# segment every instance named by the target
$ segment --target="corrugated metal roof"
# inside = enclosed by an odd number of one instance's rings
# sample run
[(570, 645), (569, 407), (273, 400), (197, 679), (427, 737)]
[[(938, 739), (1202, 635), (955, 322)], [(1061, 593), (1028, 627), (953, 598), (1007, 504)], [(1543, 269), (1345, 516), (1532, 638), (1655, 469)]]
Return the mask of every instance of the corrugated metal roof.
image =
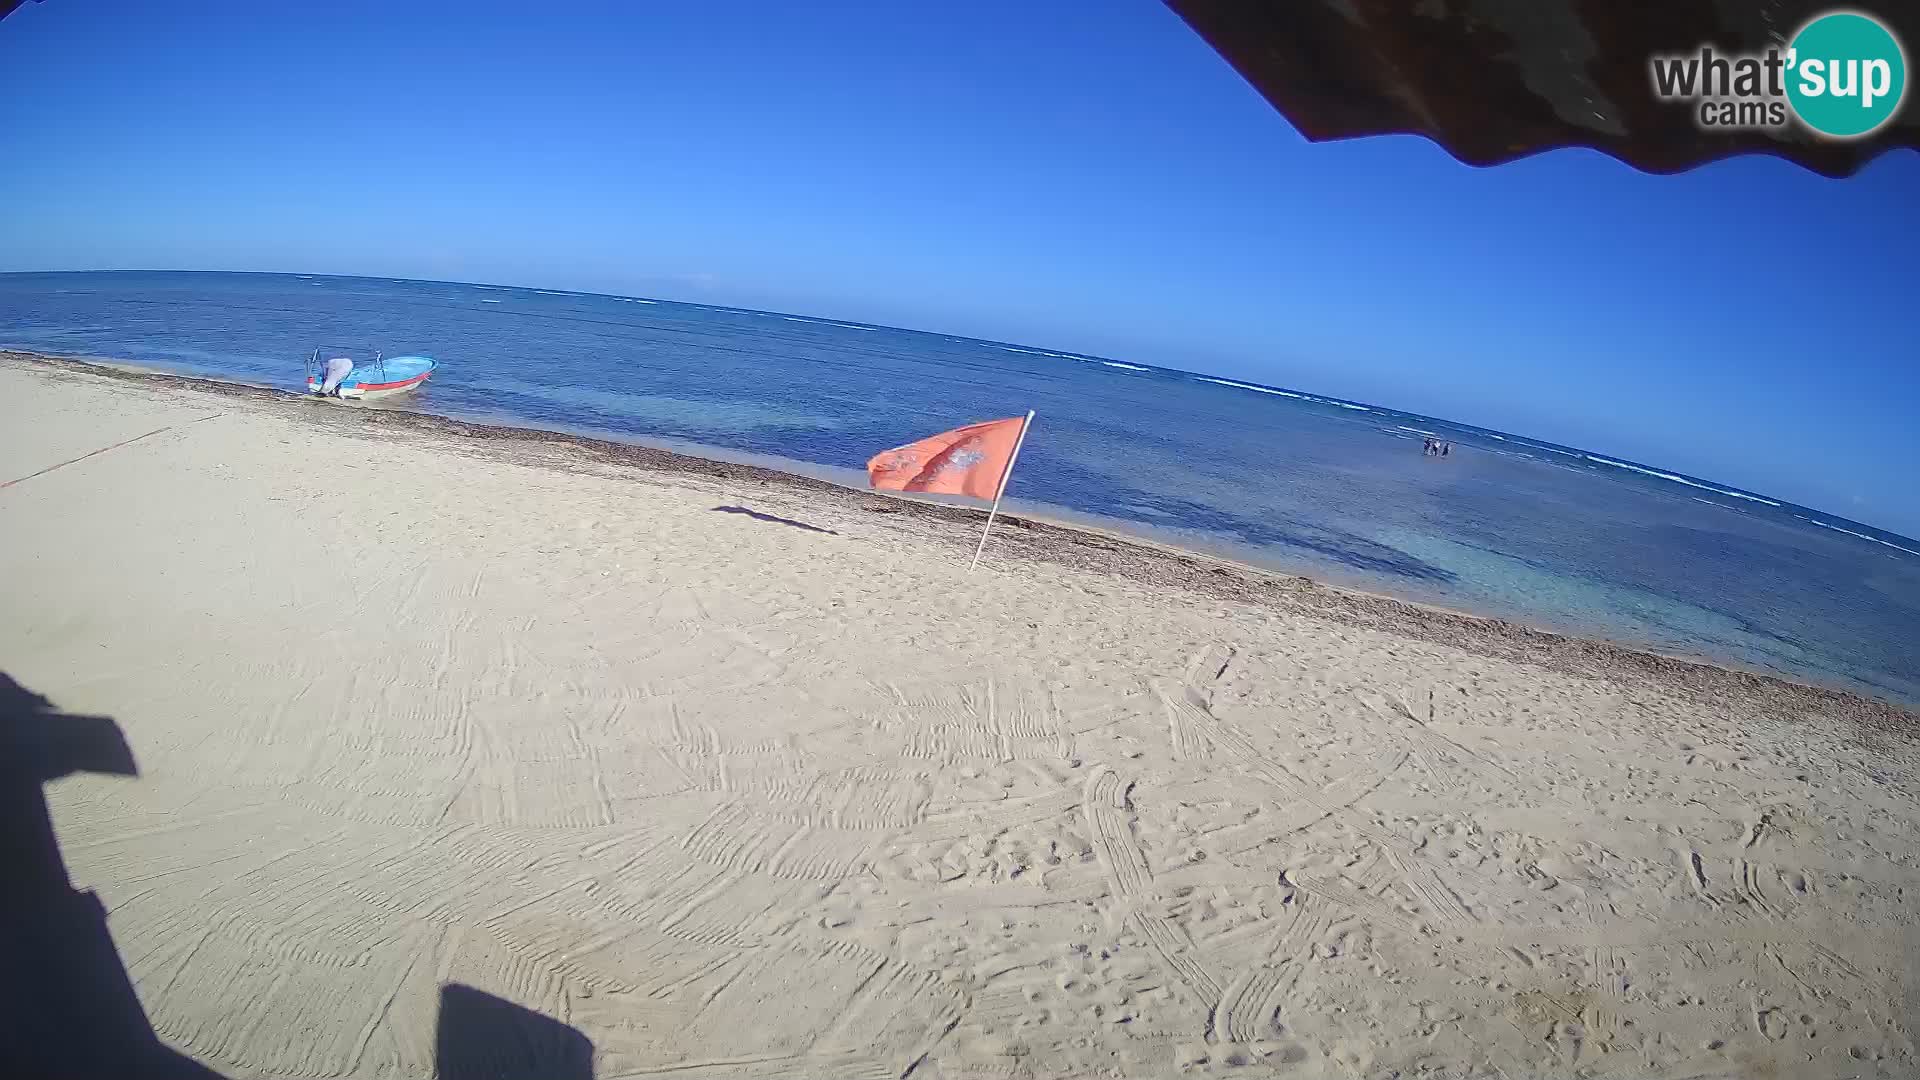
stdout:
[(1792, 122), (1784, 130), (1710, 134), (1696, 127), (1693, 109), (1655, 98), (1649, 65), (1651, 55), (1696, 52), (1704, 43), (1723, 53), (1753, 53), (1784, 44), (1809, 19), (1839, 7), (1871, 14), (1893, 30), (1907, 48), (1909, 72), (1920, 40), (1920, 4), (1909, 0), (1847, 5), (1805, 0), (1165, 0), (1307, 138), (1314, 141), (1393, 133), (1423, 134), (1469, 165), (1492, 165), (1557, 147), (1591, 147), (1647, 172), (1669, 173), (1741, 153), (1780, 155), (1827, 176), (1849, 176), (1874, 156), (1897, 147), (1920, 149), (1920, 89), (1909, 89), (1901, 114), (1874, 134), (1852, 142), (1821, 140)]

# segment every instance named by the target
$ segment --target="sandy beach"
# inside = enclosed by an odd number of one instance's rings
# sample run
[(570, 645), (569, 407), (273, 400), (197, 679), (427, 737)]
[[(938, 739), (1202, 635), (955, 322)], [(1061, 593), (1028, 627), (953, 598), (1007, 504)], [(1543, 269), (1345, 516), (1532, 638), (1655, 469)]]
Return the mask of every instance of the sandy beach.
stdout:
[[(17, 936), (67, 888), (96, 896), (145, 1024), (180, 1057), (225, 1076), (880, 1077), (1910, 1077), (1920, 1072), (1913, 1021), (1920, 970), (1920, 717), (1868, 699), (1365, 595), (1097, 533), (1012, 520), (967, 574), (980, 516), (657, 451), (294, 398), (269, 391), (0, 354), (0, 660), (15, 745), (40, 748), (77, 725), (117, 729), (126, 750), (35, 778), (66, 879), (8, 909)], [(13, 964), (16, 994), (60, 976)]]

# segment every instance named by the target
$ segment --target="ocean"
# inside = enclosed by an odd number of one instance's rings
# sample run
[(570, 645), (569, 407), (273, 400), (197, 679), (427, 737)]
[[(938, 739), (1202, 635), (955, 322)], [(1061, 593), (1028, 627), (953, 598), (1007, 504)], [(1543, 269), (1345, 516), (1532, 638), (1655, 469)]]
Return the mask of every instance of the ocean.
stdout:
[[(794, 315), (629, 297), (454, 283), (324, 276), (157, 272), (0, 274), (0, 347), (129, 361), (181, 373), (299, 389), (307, 354), (319, 344), (435, 356), (442, 364), (425, 389), (397, 400), (406, 408), (485, 422), (576, 432), (763, 464), (860, 487), (874, 452), (968, 422), (1038, 412), (1007, 497), (1010, 508), (1111, 528), (1331, 582), (1920, 705), (1920, 542), (1754, 492), (1580, 449), (1309, 392), (1036, 347)], [(1448, 458), (1422, 456), (1428, 435), (1453, 442)]]

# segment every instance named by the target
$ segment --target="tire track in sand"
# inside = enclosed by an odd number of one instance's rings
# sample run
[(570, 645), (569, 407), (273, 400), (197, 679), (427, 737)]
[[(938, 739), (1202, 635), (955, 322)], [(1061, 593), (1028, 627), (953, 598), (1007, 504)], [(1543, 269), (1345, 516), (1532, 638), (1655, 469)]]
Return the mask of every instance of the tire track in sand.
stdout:
[(1209, 970), (1185, 931), (1175, 922), (1151, 910), (1152, 874), (1130, 826), (1128, 792), (1132, 786), (1103, 764), (1088, 777), (1082, 802), (1083, 817), (1100, 863), (1108, 876), (1114, 894), (1127, 908), (1126, 913), (1168, 967), (1195, 994), (1210, 1013), (1222, 996), (1221, 981)]
[(1224, 982), (1212, 969), (1180, 924), (1153, 911), (1153, 873), (1130, 826), (1130, 784), (1103, 764), (1088, 777), (1081, 806), (1093, 846), (1116, 898), (1126, 905), (1126, 913), (1170, 970), (1199, 998), (1207, 1013), (1204, 1039), (1246, 1042), (1261, 1038), (1261, 1026), (1276, 1013), (1312, 955), (1312, 947), (1331, 926), (1339, 904), (1300, 889), (1290, 917), (1273, 933), (1260, 957), (1237, 976)]
[(1243, 1043), (1270, 1037), (1266, 1024), (1275, 1017), (1313, 955), (1312, 950), (1333, 923), (1329, 905), (1304, 893), (1297, 894), (1282, 925), (1271, 936), (1263, 959), (1248, 968), (1226, 988), (1214, 1010), (1214, 1028), (1226, 1042)]
[(1239, 728), (1218, 718), (1212, 710), (1210, 692), (1197, 679), (1213, 680), (1207, 673), (1223, 673), (1231, 660), (1232, 650), (1216, 644), (1202, 649), (1186, 665), (1186, 675), (1176, 692), (1159, 683), (1153, 687), (1172, 708), (1182, 711), (1182, 719), (1234, 759), (1242, 771), (1268, 784), (1290, 801), (1307, 803), (1381, 849), (1434, 920), (1443, 925), (1457, 925), (1478, 921), (1438, 869), (1417, 855), (1408, 841), (1378, 828), (1345, 805), (1329, 800), (1325, 791), (1309, 784), (1259, 749)]
[(651, 1068), (621, 1071), (610, 1075), (605, 1080), (622, 1080), (657, 1077), (673, 1080), (898, 1080), (902, 1072), (890, 1062), (865, 1055), (834, 1057), (818, 1055), (775, 1055), (763, 1057), (687, 1062)]

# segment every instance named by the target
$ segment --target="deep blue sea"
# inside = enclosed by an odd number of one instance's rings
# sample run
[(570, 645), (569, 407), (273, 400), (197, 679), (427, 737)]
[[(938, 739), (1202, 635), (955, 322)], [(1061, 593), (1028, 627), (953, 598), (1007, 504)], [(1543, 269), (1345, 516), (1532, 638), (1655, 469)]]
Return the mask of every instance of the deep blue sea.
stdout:
[[(0, 347), (133, 361), (180, 372), (298, 389), (306, 355), (319, 344), (435, 356), (442, 365), (425, 390), (399, 399), (403, 407), (469, 419), (580, 432), (765, 463), (858, 486), (873, 452), (967, 422), (1038, 411), (1008, 503), (1363, 588), (1920, 704), (1920, 541), (1662, 468), (1376, 406), (1043, 348), (781, 314), (646, 299), (452, 283), (316, 276), (154, 272), (0, 274)], [(1425, 432), (1454, 442), (1444, 460), (1421, 455)]]

